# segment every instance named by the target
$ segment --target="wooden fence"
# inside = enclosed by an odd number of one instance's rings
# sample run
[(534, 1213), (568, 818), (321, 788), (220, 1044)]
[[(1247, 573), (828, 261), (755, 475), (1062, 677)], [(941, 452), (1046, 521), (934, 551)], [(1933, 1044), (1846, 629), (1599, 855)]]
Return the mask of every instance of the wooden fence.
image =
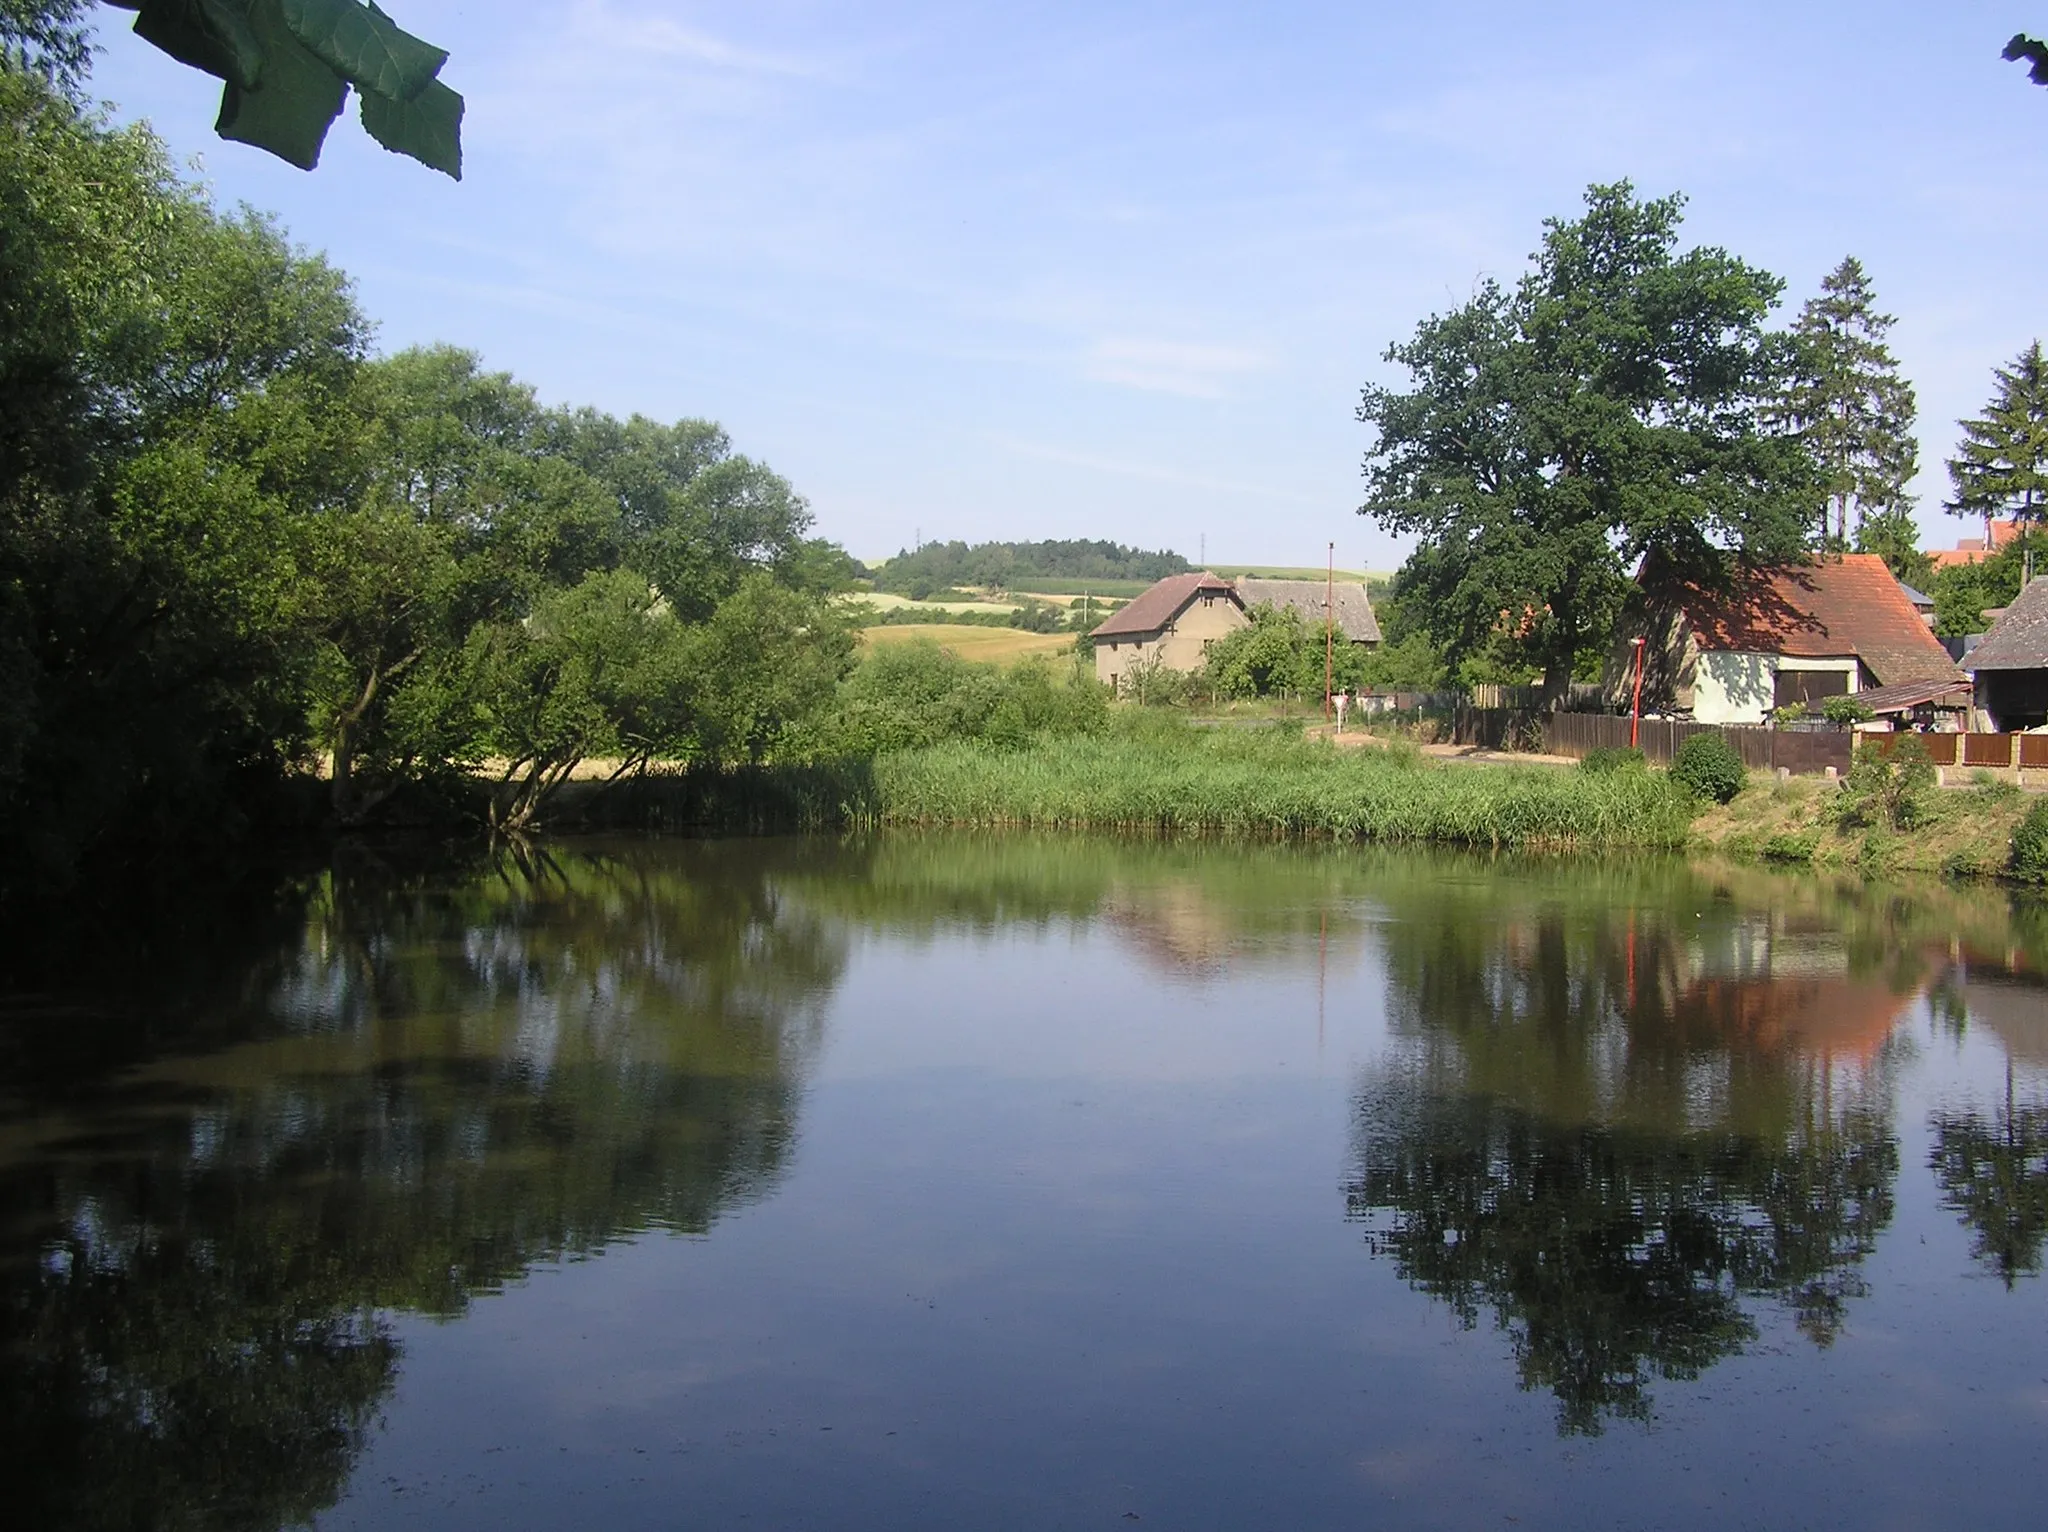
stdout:
[[(1822, 774), (1831, 766), (1839, 776), (1847, 772), (1858, 740), (1871, 740), (1887, 748), (1906, 737), (1916, 738), (1939, 767), (2048, 770), (2048, 734), (1857, 734), (1844, 730), (1808, 730), (1718, 726), (1662, 719), (1640, 720), (1638, 746), (1653, 763), (1668, 764), (1683, 740), (1699, 733), (1717, 733), (1727, 740), (1751, 770), (1785, 769), (1796, 775)], [(1498, 750), (1529, 750), (1579, 759), (1599, 748), (1628, 748), (1632, 720), (1614, 715), (1465, 707), (1455, 712), (1453, 738), (1458, 744)]]
[[(1650, 761), (1668, 765), (1683, 740), (1699, 733), (1717, 733), (1727, 740), (1750, 769), (1771, 770), (1783, 768), (1795, 774), (1820, 774), (1832, 766), (1839, 775), (1848, 771), (1854, 737), (1845, 731), (1817, 732), (1717, 726), (1671, 720), (1645, 719), (1640, 722), (1638, 745)], [(1559, 713), (1547, 717), (1543, 746), (1548, 753), (1581, 758), (1596, 748), (1626, 748), (1630, 745), (1631, 719), (1611, 715)]]

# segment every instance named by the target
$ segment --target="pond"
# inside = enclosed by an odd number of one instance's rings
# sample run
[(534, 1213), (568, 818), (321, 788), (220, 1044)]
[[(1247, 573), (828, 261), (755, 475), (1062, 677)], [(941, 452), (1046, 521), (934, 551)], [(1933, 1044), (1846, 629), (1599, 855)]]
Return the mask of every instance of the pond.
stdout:
[(563, 843), (430, 860), (352, 849), (321, 869), (190, 901), (168, 935), (135, 928), (39, 953), (0, 1011), (0, 1464), (22, 1524), (44, 1527), (1431, 1527), (2038, 1526), (2048, 1488), (2048, 913), (1984, 889), (1870, 887), (1665, 861), (1500, 860), (1346, 849), (896, 835), (879, 839)]

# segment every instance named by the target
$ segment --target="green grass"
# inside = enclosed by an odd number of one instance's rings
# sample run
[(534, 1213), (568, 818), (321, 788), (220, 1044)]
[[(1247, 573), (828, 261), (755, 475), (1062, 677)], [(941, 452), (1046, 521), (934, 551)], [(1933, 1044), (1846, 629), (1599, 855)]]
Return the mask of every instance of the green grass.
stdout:
[(1051, 740), (1007, 752), (973, 744), (947, 744), (881, 757), (873, 765), (873, 794), (862, 818), (881, 825), (1064, 828), (1266, 838), (1309, 836), (1393, 843), (1430, 843), (1498, 848), (1672, 847), (1685, 842), (1694, 806), (1658, 773), (1618, 773), (1602, 777), (1531, 767), (1452, 767), (1275, 736), (1160, 731), (1153, 735)]

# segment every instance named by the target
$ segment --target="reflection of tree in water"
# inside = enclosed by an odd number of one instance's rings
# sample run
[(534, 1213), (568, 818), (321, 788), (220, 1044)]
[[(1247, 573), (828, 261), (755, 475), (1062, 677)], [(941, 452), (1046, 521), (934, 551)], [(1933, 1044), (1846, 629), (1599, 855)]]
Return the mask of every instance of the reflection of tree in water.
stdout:
[(313, 888), (301, 937), (288, 955), (244, 954), (272, 998), (238, 1025), (241, 1045), (164, 1064), (99, 1093), (89, 1109), (47, 1117), (42, 1149), (0, 1162), (0, 1467), (30, 1525), (264, 1527), (303, 1519), (339, 1494), (363, 1434), (396, 1375), (397, 1348), (378, 1313), (396, 1307), (446, 1314), (539, 1261), (654, 1226), (701, 1232), (726, 1209), (773, 1189), (793, 1140), (802, 1078), (817, 1044), (823, 998), (844, 962), (836, 939), (777, 892), (793, 852), (749, 847), (499, 859), (459, 879), (343, 862)]
[(1936, 1111), (1929, 1120), (1933, 1143), (1929, 1161), (1943, 1190), (1945, 1202), (1974, 1233), (1972, 1255), (1997, 1272), (2009, 1289), (2019, 1277), (2040, 1274), (2044, 1242), (2048, 1242), (2048, 1105), (2015, 1103), (2011, 1063), (2007, 1063), (2006, 1095), (2002, 1108), (1989, 1115), (1974, 1111)]
[[(1554, 1392), (1561, 1431), (1596, 1432), (1607, 1417), (1645, 1417), (1655, 1379), (1693, 1377), (1755, 1336), (1745, 1299), (1783, 1302), (1815, 1343), (1829, 1344), (1861, 1286), (1854, 1268), (1889, 1222), (1898, 1160), (1881, 1079), (1836, 1101), (1834, 1066), (1783, 1042), (1759, 1044), (1753, 1024), (1772, 983), (1766, 971), (1735, 980), (1712, 970), (1716, 935), (1700, 900), (1687, 898), (1683, 924), (1664, 913), (1608, 907), (1428, 901), (1389, 928), (1390, 1010), (1406, 1056), (1360, 1094), (1349, 1209), (1411, 1284), (1446, 1302), (1467, 1326), (1488, 1308), (1511, 1336), (1522, 1386)], [(1814, 979), (1802, 975), (1787, 1002), (1795, 1013), (1812, 1004)], [(1858, 993), (1845, 983), (1823, 997), (1846, 1003)]]

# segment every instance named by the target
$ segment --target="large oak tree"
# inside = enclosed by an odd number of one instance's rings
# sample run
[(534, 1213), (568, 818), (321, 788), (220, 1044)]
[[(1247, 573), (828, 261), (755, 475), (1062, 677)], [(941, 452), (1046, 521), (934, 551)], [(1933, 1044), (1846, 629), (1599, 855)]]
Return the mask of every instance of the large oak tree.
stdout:
[(1463, 307), (1429, 318), (1386, 356), (1409, 371), (1409, 390), (1367, 386), (1357, 416), (1377, 433), (1364, 463), (1369, 495), (1360, 512), (1420, 542), (1402, 572), (1399, 589), (1454, 662), (1497, 644), (1542, 673), (1552, 695), (1562, 693), (1579, 655), (1603, 647), (1642, 560), (1678, 579), (1725, 580), (1739, 561), (1796, 558), (1820, 505), (1819, 477), (1801, 444), (1769, 419), (1794, 354), (1789, 338), (1764, 328), (1783, 283), (1717, 248), (1678, 249), (1682, 197), (1643, 200), (1624, 182), (1589, 188), (1581, 218), (1548, 220), (1530, 269), (1512, 289), (1489, 278)]

